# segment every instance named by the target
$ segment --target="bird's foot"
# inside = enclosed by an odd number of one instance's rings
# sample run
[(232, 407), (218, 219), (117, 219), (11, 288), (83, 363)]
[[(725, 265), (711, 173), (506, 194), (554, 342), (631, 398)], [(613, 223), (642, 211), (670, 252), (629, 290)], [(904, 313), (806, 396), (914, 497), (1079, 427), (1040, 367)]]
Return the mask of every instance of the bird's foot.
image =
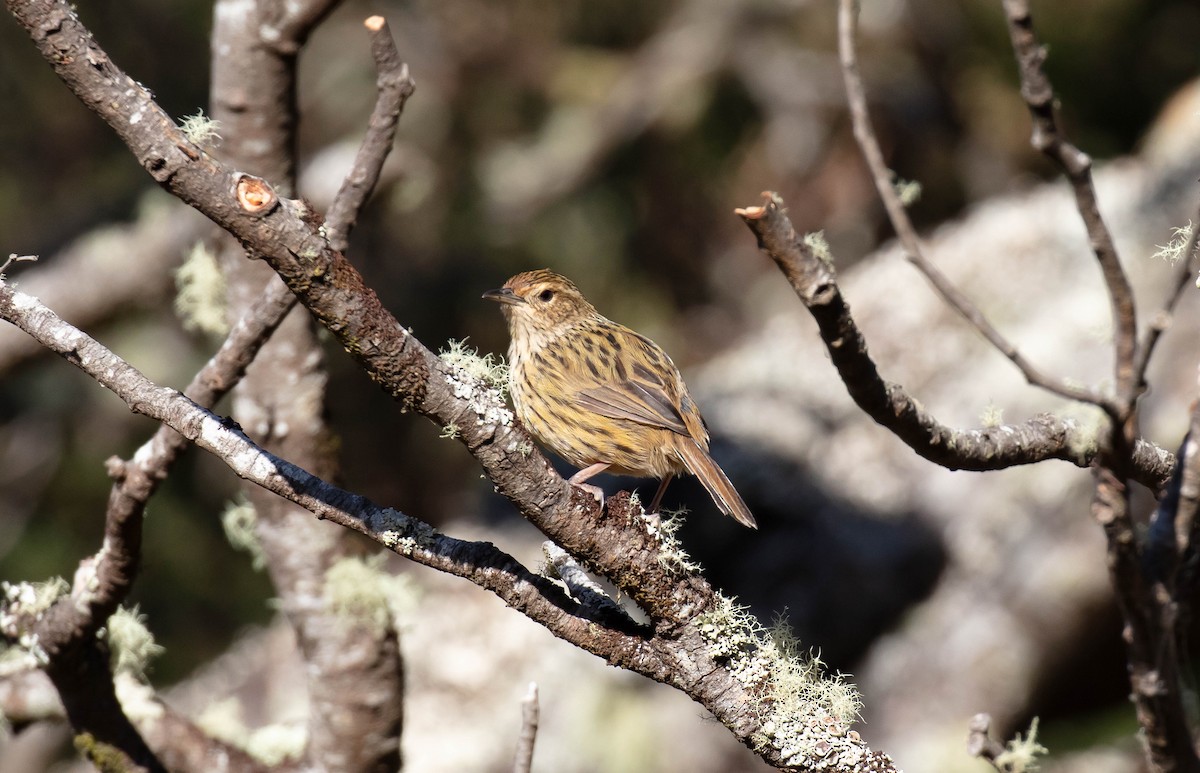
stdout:
[(597, 501), (602, 510), (605, 503), (605, 496), (603, 490), (598, 486), (592, 484), (580, 483), (570, 480), (570, 483), (577, 488), (593, 496)]
[(600, 462), (591, 465), (575, 473), (572, 477), (568, 479), (569, 483), (585, 491), (595, 497), (601, 508), (603, 508), (605, 500), (603, 490), (599, 487), (595, 485), (584, 483), (590, 478), (610, 467), (609, 463)]

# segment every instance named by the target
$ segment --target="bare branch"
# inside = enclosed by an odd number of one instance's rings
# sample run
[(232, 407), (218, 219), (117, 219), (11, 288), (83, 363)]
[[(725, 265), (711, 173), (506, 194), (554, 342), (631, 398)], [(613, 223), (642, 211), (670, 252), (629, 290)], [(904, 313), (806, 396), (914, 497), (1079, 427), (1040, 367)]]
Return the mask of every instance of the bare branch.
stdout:
[(1024, 357), (986, 318), (975, 304), (953, 285), (947, 277), (924, 256), (919, 238), (894, 187), (894, 174), (887, 166), (870, 120), (866, 95), (858, 65), (855, 41), (857, 24), (858, 0), (839, 0), (839, 51), (855, 137), (871, 172), (877, 191), (909, 261), (926, 277), (937, 293), (990, 343), (1019, 368), (1029, 383), (1061, 396), (1103, 407), (1111, 413), (1112, 409), (1107, 398), (1095, 389), (1070, 383), (1046, 375)]
[[(1080, 467), (1088, 467), (1099, 451), (1096, 438), (1072, 421), (1044, 413), (1021, 424), (974, 430), (958, 430), (942, 425), (899, 385), (886, 382), (880, 375), (839, 288), (832, 266), (823, 261), (796, 234), (777, 194), (766, 193), (765, 205), (736, 210), (756, 236), (760, 247), (775, 261), (816, 321), (832, 361), (854, 401), (874, 420), (894, 433), (921, 456), (948, 469), (994, 470), (1051, 459), (1070, 461)], [(1134, 467), (1138, 481), (1157, 491), (1169, 476), (1174, 456), (1139, 439), (1134, 449)]]
[(545, 573), (552, 576), (556, 575), (565, 585), (569, 593), (584, 607), (606, 614), (628, 617), (627, 613), (621, 608), (619, 604), (607, 595), (600, 586), (587, 575), (586, 571), (564, 550), (552, 542), (548, 541), (543, 544), (543, 553), (547, 560)]
[(256, 4), (261, 7), (264, 18), (259, 33), (267, 44), (273, 45), (279, 52), (289, 56), (297, 53), (315, 27), (340, 4), (340, 0), (263, 0)]
[(522, 724), (513, 765), (513, 773), (530, 773), (535, 742), (538, 728), (539, 714), (538, 691), (536, 682), (531, 682), (526, 696), (522, 701)]
[(990, 736), (991, 717), (985, 713), (975, 714), (969, 723), (968, 746), (968, 753), (974, 757), (979, 757), (993, 764), (997, 757), (1004, 752), (1004, 745)]
[[(149, 689), (138, 685), (124, 685), (122, 690), (123, 700), (136, 725), (149, 744), (159, 751), (159, 756), (173, 773), (288, 773), (302, 769), (290, 761), (271, 766), (266, 765), (239, 748), (216, 740), (195, 724), (158, 698), (148, 694), (142, 695), (140, 691), (149, 693)], [(118, 679), (132, 679), (121, 674)]]
[(1137, 337), (1135, 304), (1131, 287), (1119, 259), (1113, 238), (1100, 212), (1091, 170), (1091, 158), (1069, 142), (1057, 123), (1052, 87), (1043, 69), (1046, 53), (1035, 37), (1027, 0), (1002, 0), (1014, 53), (1017, 60), (1022, 96), (1028, 107), (1033, 122), (1031, 145), (1061, 166), (1069, 182), (1109, 293), (1115, 332), (1115, 380), (1120, 412), (1113, 415), (1123, 422), (1129, 414), (1140, 389), (1136, 376)]
[(377, 72), (377, 100), (369, 121), (367, 134), (360, 146), (352, 168), (343, 183), (327, 214), (326, 227), (331, 247), (344, 253), (349, 245), (349, 235), (364, 204), (376, 186), (384, 163), (392, 147), (399, 118), (405, 104), (414, 91), (415, 85), (409, 74), (407, 65), (401, 61), (386, 20), (381, 16), (371, 16), (364, 23), (370, 35), (372, 50)]
[(1200, 761), (1193, 746), (1181, 692), (1179, 655), (1173, 645), (1175, 633), (1174, 605), (1164, 598), (1161, 604), (1142, 571), (1141, 553), (1129, 509), (1129, 494), (1124, 482), (1109, 469), (1102, 466), (1097, 468), (1093, 514), (1104, 529), (1108, 548), (1108, 565), (1119, 606), (1126, 624), (1125, 635), (1128, 651), (1131, 698), (1136, 708), (1143, 742), (1149, 762), (1156, 771), (1200, 771)]
[(13, 263), (22, 262), (35, 262), (38, 260), (38, 256), (34, 255), (18, 255), (14, 253), (10, 253), (8, 257), (2, 265), (0, 265), (0, 275), (3, 275)]

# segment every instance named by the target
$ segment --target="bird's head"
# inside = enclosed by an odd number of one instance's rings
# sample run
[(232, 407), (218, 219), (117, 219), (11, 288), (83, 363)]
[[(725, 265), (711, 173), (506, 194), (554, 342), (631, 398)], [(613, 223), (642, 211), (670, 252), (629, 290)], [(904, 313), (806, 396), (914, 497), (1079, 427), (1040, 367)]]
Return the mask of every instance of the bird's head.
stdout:
[(500, 288), (485, 292), (482, 297), (499, 302), (514, 337), (523, 333), (543, 335), (568, 327), (578, 322), (597, 315), (596, 310), (568, 278), (545, 269), (519, 273), (512, 277)]

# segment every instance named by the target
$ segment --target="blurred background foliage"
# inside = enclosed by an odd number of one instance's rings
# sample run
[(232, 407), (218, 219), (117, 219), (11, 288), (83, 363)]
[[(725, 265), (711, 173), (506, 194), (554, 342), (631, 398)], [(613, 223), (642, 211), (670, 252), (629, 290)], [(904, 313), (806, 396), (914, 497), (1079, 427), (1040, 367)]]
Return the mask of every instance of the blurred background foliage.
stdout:
[[(374, 73), (360, 20), (372, 13), (386, 13), (419, 87), (401, 121), (392, 179), (365, 211), (348, 255), (398, 318), (432, 349), (465, 337), (485, 351), (502, 352), (508, 341), (499, 314), (478, 296), (519, 270), (548, 265), (573, 277), (602, 311), (663, 343), (684, 370), (739, 342), (756, 299), (746, 292), (751, 278), (773, 272), (732, 210), (758, 202), (763, 189), (782, 192), (798, 229), (824, 231), (844, 266), (890, 237), (850, 133), (836, 56), (834, 4), (799, 0), (696, 0), (662, 3), (567, 0), (416, 0), (407, 3), (346, 2), (318, 29), (300, 60), (302, 195), (326, 203), (344, 173), (373, 101)], [(997, 1), (867, 0), (862, 3), (862, 62), (877, 126), (893, 169), (924, 188), (912, 216), (927, 230), (986, 198), (1056, 174), (1028, 148), (1028, 123)], [(69, 575), (99, 545), (108, 486), (103, 460), (132, 452), (154, 428), (57, 358), (40, 356), (6, 372), (0, 387), (0, 580)], [(0, 25), (0, 224), (5, 252), (36, 253), (50, 263), (59, 249), (106, 223), (135, 219), (154, 186), (115, 137), (65, 90), (13, 22)], [(1200, 70), (1200, 7), (1192, 0), (1056, 0), (1034, 4), (1038, 33), (1050, 48), (1049, 67), (1071, 136), (1100, 160), (1130, 153), (1167, 98)], [(192, 452), (150, 505), (143, 574), (133, 596), (168, 649), (153, 673), (156, 681), (171, 682), (223, 649), (238, 628), (271, 617), (269, 584), (224, 539), (217, 515), (236, 494), (236, 480), (212, 459)], [(331, 350), (330, 419), (342, 439), (343, 485), (440, 525), (454, 518), (514, 519), (511, 508), (492, 494), (469, 455), (425, 420), (404, 415), (340, 354)], [(206, 107), (211, 2), (82, 2), (78, 11), (116, 63), (152, 90), (169, 114), (181, 118)], [(89, 331), (161, 383), (181, 387), (214, 348), (212, 341), (182, 331), (165, 294), (145, 298)], [(854, 645), (830, 653), (836, 665), (850, 666)]]

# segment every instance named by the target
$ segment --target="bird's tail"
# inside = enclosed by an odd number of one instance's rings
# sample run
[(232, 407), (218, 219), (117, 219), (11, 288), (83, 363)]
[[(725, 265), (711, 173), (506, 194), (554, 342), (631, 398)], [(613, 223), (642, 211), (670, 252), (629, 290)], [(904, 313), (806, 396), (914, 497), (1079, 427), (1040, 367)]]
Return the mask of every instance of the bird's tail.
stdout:
[(757, 529), (757, 524), (749, 509), (725, 474), (708, 453), (693, 440), (686, 440), (678, 444), (680, 455), (688, 471), (698, 478), (723, 513), (732, 517), (744, 526)]

